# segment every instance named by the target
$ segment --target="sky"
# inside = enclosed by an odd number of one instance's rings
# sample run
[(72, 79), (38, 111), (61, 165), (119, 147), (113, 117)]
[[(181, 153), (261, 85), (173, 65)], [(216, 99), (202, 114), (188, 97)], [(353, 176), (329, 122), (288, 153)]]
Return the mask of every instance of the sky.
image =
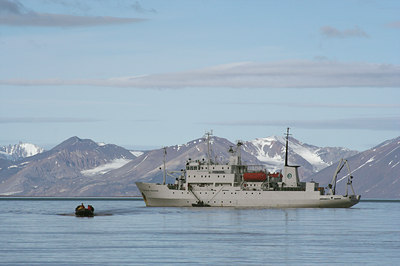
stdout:
[(184, 143), (203, 136), (207, 131), (232, 141), (284, 135), (287, 127), (291, 128), (292, 136), (305, 143), (320, 146), (339, 146), (362, 151), (400, 135), (400, 1), (376, 0), (297, 1), (213, 0), (170, 1), (160, 0), (139, 1), (75, 0), (0, 0), (0, 145), (14, 144), (21, 141), (37, 144), (48, 149), (73, 136), (119, 145), (132, 149), (147, 149)]

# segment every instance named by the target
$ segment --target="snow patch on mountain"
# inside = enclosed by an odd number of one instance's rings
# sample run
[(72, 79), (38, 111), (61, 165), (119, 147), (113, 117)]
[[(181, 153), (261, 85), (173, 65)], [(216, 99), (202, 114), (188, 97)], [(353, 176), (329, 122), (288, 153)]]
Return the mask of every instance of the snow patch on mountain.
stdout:
[(330, 164), (322, 160), (322, 158), (317, 154), (318, 150), (312, 150), (305, 147), (300, 143), (296, 143), (292, 142), (290, 144), (289, 150), (290, 149), (302, 157), (316, 168), (317, 172), (318, 171), (328, 166), (330, 166)]
[(21, 190), (19, 191), (14, 191), (6, 192), (2, 192), (0, 195), (3, 196), (10, 196), (21, 193), (22, 192), (24, 191)]
[(13, 160), (12, 156), (9, 154), (3, 151), (0, 151), (0, 158), (3, 158), (9, 160)]
[(268, 137), (266, 138), (258, 138), (252, 141), (250, 141), (254, 146), (255, 147), (255, 151), (253, 154), (258, 160), (266, 164), (270, 167), (273, 167), (272, 171), (276, 171), (278, 169), (282, 166), (282, 158), (281, 153), (284, 152), (282, 149), (279, 149), (279, 154), (277, 153), (273, 154), (272, 156), (267, 153), (273, 148), (274, 142), (278, 141), (277, 140), (277, 137)]
[(114, 159), (112, 162), (105, 164), (99, 166), (91, 169), (83, 170), (81, 172), (83, 175), (88, 176), (94, 176), (98, 174), (104, 174), (112, 170), (117, 169), (123, 166), (131, 161), (132, 160), (124, 159)]
[(140, 151), (130, 151), (130, 153), (137, 157), (138, 157), (144, 154), (144, 152)]

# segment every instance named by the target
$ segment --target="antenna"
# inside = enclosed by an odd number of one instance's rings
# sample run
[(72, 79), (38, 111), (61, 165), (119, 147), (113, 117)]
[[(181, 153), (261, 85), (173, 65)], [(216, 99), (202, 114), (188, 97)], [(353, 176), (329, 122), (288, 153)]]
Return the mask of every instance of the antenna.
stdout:
[(287, 129), (286, 138), (286, 144), (285, 159), (285, 166), (288, 166), (288, 143), (289, 135), (292, 135), (290, 134), (289, 133), (289, 128), (290, 130), (289, 126)]

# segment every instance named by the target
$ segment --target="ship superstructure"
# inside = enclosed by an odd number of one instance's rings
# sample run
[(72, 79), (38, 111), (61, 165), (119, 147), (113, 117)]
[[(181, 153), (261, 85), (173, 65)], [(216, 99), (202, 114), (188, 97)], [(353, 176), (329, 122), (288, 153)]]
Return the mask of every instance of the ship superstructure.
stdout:
[[(288, 150), (289, 128), (286, 135), (286, 143), (285, 164), (282, 171), (273, 173), (269, 172), (262, 165), (247, 165), (242, 163), (241, 156), (241, 150), (242, 142), (238, 141), (236, 147), (230, 147), (229, 151), (230, 155), (228, 163), (222, 164), (212, 162), (210, 154), (210, 133), (207, 134), (208, 153), (207, 160), (188, 160), (184, 169), (180, 172), (174, 184), (166, 184), (165, 153), (164, 154), (164, 176), (163, 183), (149, 183), (137, 182), (136, 184), (140, 191), (147, 206), (159, 207), (164, 206), (187, 207), (244, 207), (277, 208), (322, 207), (347, 208), (357, 204), (361, 195), (355, 195), (352, 185), (352, 176), (346, 160), (341, 161), (327, 190), (315, 182), (300, 182), (297, 166), (288, 165)], [(348, 195), (348, 188), (345, 195), (337, 195), (335, 190), (338, 172), (343, 168), (346, 163), (349, 171), (347, 186), (351, 188), (353, 195)]]

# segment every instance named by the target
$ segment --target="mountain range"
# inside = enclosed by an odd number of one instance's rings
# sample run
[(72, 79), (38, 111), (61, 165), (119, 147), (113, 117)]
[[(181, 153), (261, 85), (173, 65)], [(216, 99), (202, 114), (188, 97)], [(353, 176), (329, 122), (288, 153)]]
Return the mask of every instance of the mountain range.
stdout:
[[(89, 139), (81, 139), (73, 136), (50, 150), (16, 160), (0, 159), (0, 195), (7, 196), (132, 196), (139, 195), (135, 181), (161, 182), (164, 153), (164, 148), (138, 152), (132, 152), (115, 145), (97, 143)], [(319, 147), (303, 143), (293, 138), (289, 138), (289, 164), (302, 166), (299, 169), (301, 179), (313, 180), (325, 186), (330, 182), (338, 161), (342, 158), (347, 158), (353, 170), (355, 191), (365, 197), (398, 198), (400, 189), (391, 191), (390, 187), (395, 187), (399, 178), (399, 145), (400, 139), (389, 140), (374, 148), (360, 153), (349, 149), (338, 147)], [(285, 141), (284, 137), (268, 137), (242, 142), (242, 160), (249, 165), (264, 165), (271, 171), (277, 171), (284, 165)], [(175, 172), (175, 176), (179, 174), (181, 169), (189, 158), (201, 160), (207, 158), (208, 148), (204, 138), (199, 138), (185, 144), (166, 147), (166, 165), (169, 172)], [(225, 138), (213, 136), (211, 140), (211, 159), (220, 163), (227, 163), (229, 154), (228, 148), (236, 145)], [(171, 174), (167, 180), (172, 183), (175, 177)], [(338, 189), (343, 189), (341, 180), (338, 184)]]
[[(400, 137), (386, 141), (370, 149), (347, 158), (353, 178), (353, 185), (357, 193), (362, 195), (365, 198), (400, 198)], [(336, 169), (337, 165), (332, 165), (316, 173), (309, 178), (324, 184), (329, 184)], [(347, 181), (348, 172), (344, 168), (338, 176), (337, 188), (343, 192)]]
[(119, 167), (124, 163), (137, 157), (122, 147), (110, 144), (106, 145), (98, 144), (91, 140), (73, 137), (58, 145), (52, 149), (17, 161), (0, 170), (0, 195), (30, 196), (74, 196), (85, 195), (85, 191), (90, 187), (90, 181), (92, 177), (89, 172), (85, 174), (84, 170), (93, 169), (109, 165), (109, 169), (113, 169), (113, 164)]

